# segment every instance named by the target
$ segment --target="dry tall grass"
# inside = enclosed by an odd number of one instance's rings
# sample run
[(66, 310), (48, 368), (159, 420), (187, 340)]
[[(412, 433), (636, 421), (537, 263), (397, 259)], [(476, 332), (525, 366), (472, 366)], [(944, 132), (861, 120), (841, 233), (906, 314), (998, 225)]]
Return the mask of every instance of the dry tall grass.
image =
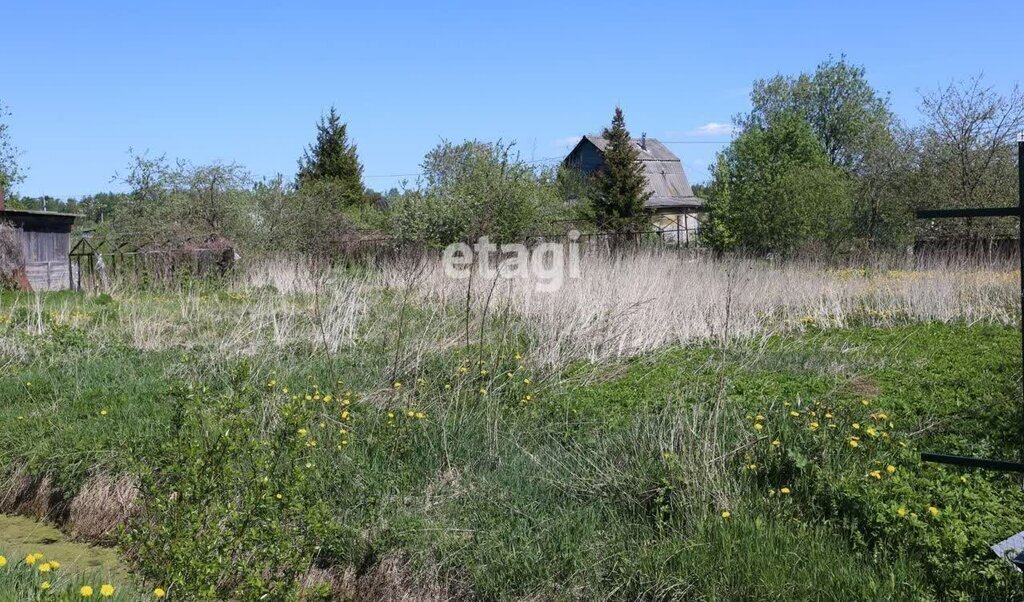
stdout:
[[(579, 279), (567, 279), (562, 289), (552, 293), (538, 292), (536, 278), (486, 280), (477, 274), (472, 281), (473, 305), (478, 313), (518, 315), (532, 326), (533, 346), (545, 363), (556, 364), (575, 359), (601, 360), (638, 354), (666, 345), (764, 335), (813, 324), (820, 327), (843, 327), (865, 319), (883, 326), (901, 321), (989, 321), (1008, 324), (1016, 323), (1020, 305), (1017, 270), (1006, 264), (981, 264), (968, 259), (906, 262), (902, 269), (831, 269), (811, 261), (776, 263), (746, 259), (691, 258), (669, 251), (643, 251), (622, 257), (597, 252), (583, 255)], [(468, 281), (448, 278), (438, 264), (429, 264), (426, 274), (415, 279), (423, 299), (455, 307), (465, 303)], [(383, 282), (402, 282), (401, 266), (384, 269)], [(404, 274), (404, 280), (413, 281), (412, 274)]]

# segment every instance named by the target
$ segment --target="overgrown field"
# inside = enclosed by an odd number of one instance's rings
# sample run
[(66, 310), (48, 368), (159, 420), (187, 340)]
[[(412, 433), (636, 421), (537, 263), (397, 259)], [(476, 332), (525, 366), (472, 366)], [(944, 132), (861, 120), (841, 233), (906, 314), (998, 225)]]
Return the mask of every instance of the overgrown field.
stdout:
[[(107, 294), (5, 294), (0, 305), (0, 510), (45, 518), (79, 539), (118, 546), (138, 578), (122, 591), (163, 589), (169, 599), (702, 599), (1024, 599), (1024, 581), (987, 547), (1024, 528), (1024, 498), (1019, 481), (1005, 475), (920, 463), (918, 453), (927, 450), (1020, 460), (1024, 435), (1020, 384), (1019, 285), (1014, 272), (974, 265), (828, 270), (817, 266), (687, 260), (671, 254), (642, 254), (627, 259), (587, 256), (582, 276), (554, 294), (539, 293), (523, 281), (447, 281), (433, 265), (411, 261), (383, 267), (318, 272), (288, 261), (251, 266), (231, 283), (189, 285), (173, 290), (116, 289)], [(30, 591), (40, 576), (4, 577), (0, 578)], [(62, 586), (77, 591), (81, 578), (69, 574)]]

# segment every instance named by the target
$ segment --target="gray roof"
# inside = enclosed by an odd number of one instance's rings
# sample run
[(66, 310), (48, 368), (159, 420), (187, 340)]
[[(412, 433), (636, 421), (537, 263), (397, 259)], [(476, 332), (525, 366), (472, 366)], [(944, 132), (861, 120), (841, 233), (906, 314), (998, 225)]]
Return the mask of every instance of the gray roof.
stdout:
[[(692, 189), (679, 158), (663, 144), (654, 138), (646, 138), (643, 148), (639, 139), (631, 140), (638, 152), (647, 181), (647, 190), (653, 194), (645, 205), (649, 208), (662, 211), (678, 208), (695, 208), (704, 206), (704, 201), (694, 196)], [(582, 138), (580, 142), (588, 141), (603, 153), (608, 143), (602, 136), (588, 135)]]

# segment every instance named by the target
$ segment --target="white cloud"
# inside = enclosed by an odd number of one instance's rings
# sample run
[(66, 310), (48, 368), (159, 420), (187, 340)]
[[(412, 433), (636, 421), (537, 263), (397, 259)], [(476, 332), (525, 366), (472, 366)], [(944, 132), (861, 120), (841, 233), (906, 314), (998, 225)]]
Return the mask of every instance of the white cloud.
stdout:
[(734, 131), (734, 126), (730, 124), (714, 122), (710, 122), (688, 132), (689, 136), (710, 137), (714, 137), (719, 136), (726, 137), (731, 135)]
[(581, 137), (579, 134), (574, 136), (569, 136), (556, 139), (552, 141), (552, 147), (566, 150), (570, 150), (580, 141)]

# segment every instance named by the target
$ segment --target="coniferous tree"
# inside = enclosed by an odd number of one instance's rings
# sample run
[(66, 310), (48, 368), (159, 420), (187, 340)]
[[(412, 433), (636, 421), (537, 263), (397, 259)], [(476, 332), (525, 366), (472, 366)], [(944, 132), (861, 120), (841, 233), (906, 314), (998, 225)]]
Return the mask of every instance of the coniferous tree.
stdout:
[(300, 188), (313, 184), (327, 185), (335, 195), (341, 195), (343, 204), (348, 205), (359, 203), (364, 197), (365, 190), (362, 181), (362, 167), (359, 162), (355, 144), (349, 142), (347, 135), (347, 125), (341, 121), (336, 109), (332, 106), (327, 116), (322, 116), (317, 126), (317, 138), (315, 143), (310, 145), (299, 162), (299, 167), (296, 179)]
[(646, 190), (646, 180), (638, 151), (632, 143), (626, 126), (621, 108), (616, 107), (611, 127), (604, 130), (602, 134), (607, 143), (604, 153), (604, 164), (598, 172), (592, 205), (598, 227), (623, 232), (641, 231), (650, 218), (644, 206), (652, 194)]

